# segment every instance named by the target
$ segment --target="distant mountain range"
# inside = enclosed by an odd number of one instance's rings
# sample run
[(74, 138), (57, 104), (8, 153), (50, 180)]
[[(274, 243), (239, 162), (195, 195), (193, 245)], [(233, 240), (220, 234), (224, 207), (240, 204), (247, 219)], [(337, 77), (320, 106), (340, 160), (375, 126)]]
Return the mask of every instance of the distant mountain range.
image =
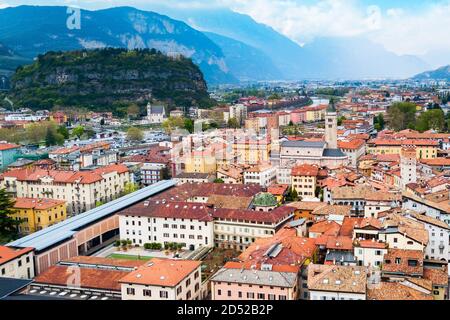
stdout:
[(168, 54), (181, 54), (192, 59), (200, 67), (208, 81), (212, 83), (231, 82), (237, 81), (228, 70), (222, 50), (204, 34), (190, 27), (184, 23), (156, 13), (142, 11), (128, 7), (118, 7), (105, 10), (91, 11), (81, 10), (81, 29), (70, 30), (65, 26), (68, 16), (66, 7), (20, 6), (0, 10), (0, 42), (24, 58), (32, 58), (50, 51), (60, 51), (80, 49), (89, 49), (109, 47), (117, 47), (130, 49), (147, 48), (155, 48)]
[(445, 66), (432, 71), (428, 71), (418, 74), (417, 75), (413, 77), (413, 79), (418, 80), (443, 80), (450, 81), (450, 65)]
[[(420, 58), (413, 56), (400, 56), (388, 51), (382, 46), (363, 38), (319, 38), (303, 46), (303, 47), (270, 27), (253, 20), (250, 16), (234, 12), (228, 9), (195, 9), (189, 10), (185, 8), (181, 10), (159, 6), (147, 5), (151, 8), (185, 22), (198, 30), (205, 32), (211, 32), (240, 41), (263, 52), (272, 60), (273, 64), (281, 73), (283, 79), (293, 80), (306, 79), (350, 79), (373, 78), (407, 78), (426, 69), (430, 66)], [(259, 70), (263, 71), (266, 65), (261, 65)]]
[(82, 10), (81, 30), (70, 30), (66, 28), (66, 7), (42, 7), (22, 6), (0, 10), (0, 41), (9, 53), (13, 52), (15, 63), (11, 63), (11, 57), (3, 54), (0, 46), (0, 71), (10, 64), (10, 70), (16, 67), (17, 59), (29, 62), (38, 55), (50, 51), (110, 47), (120, 47), (129, 49), (142, 48), (155, 48), (169, 54), (182, 54), (191, 58), (200, 68), (209, 84), (234, 83), (241, 81), (276, 80), (327, 79), (400, 78), (408, 78), (431, 67), (415, 56), (400, 56), (386, 50), (381, 46), (361, 38), (321, 38), (302, 46), (264, 24), (258, 23), (248, 16), (225, 9), (180, 10), (147, 4), (148, 8), (166, 15), (124, 7), (93, 11)]

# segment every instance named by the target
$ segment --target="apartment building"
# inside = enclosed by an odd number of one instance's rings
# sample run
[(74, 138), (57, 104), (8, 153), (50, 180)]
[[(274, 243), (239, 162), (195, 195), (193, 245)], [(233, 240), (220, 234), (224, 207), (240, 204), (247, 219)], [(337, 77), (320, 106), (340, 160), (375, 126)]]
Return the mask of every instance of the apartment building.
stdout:
[(248, 263), (236, 262), (227, 262), (224, 267), (217, 272), (211, 279), (211, 288), (212, 300), (297, 300), (299, 295), (299, 275), (300, 267), (296, 266), (273, 266), (269, 264), (253, 265)]
[(164, 244), (173, 242), (183, 244), (184, 249), (194, 250), (200, 247), (211, 247), (214, 245), (213, 220), (211, 209), (205, 205), (200, 203), (174, 202), (157, 201), (145, 201), (131, 207), (119, 213), (119, 218), (120, 238), (130, 240), (137, 245), (142, 246), (146, 243), (157, 243)]
[(366, 144), (364, 140), (360, 139), (353, 139), (355, 140), (338, 141), (338, 148), (346, 155), (347, 155), (351, 166), (356, 167), (358, 166), (359, 159), (365, 154), (366, 148)]
[(37, 168), (13, 170), (3, 174), (0, 181), (0, 186), (6, 189), (8, 193), (15, 197), (28, 198), (44, 198), (67, 201), (67, 213), (71, 215), (80, 213), (96, 207), (96, 203), (110, 201), (120, 196), (124, 189), (125, 184), (130, 181), (130, 174), (128, 168), (124, 165), (111, 165), (92, 170), (82, 171), (72, 171), (46, 170)]
[(33, 248), (20, 248), (5, 246), (0, 246), (0, 277), (14, 278), (21, 279), (32, 279), (35, 275), (34, 271)]
[(420, 222), (424, 224), (424, 226), (428, 233), (429, 239), (428, 244), (425, 249), (425, 259), (437, 260), (442, 261), (449, 261), (449, 250), (450, 228), (448, 224), (440, 220), (424, 215), (416, 213), (410, 213), (409, 217)]
[(202, 297), (201, 276), (201, 261), (167, 259), (153, 258), (153, 259), (122, 278), (120, 281), (121, 286), (122, 300), (198, 300)]
[(380, 269), (383, 262), (383, 258), (385, 254), (387, 254), (387, 250), (388, 244), (381, 242), (373, 240), (356, 240), (353, 245), (354, 245), (354, 255), (358, 265), (363, 266), (370, 268), (376, 269)]
[(259, 136), (255, 138), (248, 136), (243, 136), (242, 138), (240, 137), (233, 142), (232, 146), (234, 154), (238, 155), (240, 165), (241, 164), (249, 164), (251, 165), (269, 161), (269, 159), (271, 148), (271, 143), (269, 138), (265, 136)]
[(315, 198), (315, 192), (317, 184), (317, 180), (319, 169), (317, 166), (307, 164), (303, 164), (292, 168), (291, 175), (291, 185), (292, 187), (302, 199), (308, 199)]
[(38, 199), (34, 198), (16, 198), (14, 206), (14, 214), (11, 215), (14, 219), (23, 221), (18, 227), (19, 229), (19, 233), (24, 234), (32, 233), (57, 223), (65, 220), (67, 216), (66, 203), (64, 200), (58, 200), (42, 198)]
[(372, 154), (393, 154), (400, 155), (402, 148), (416, 148), (416, 159), (432, 159), (437, 157), (437, 152), (439, 148), (439, 142), (432, 140), (427, 140), (423, 139), (419, 140), (409, 139), (384, 139), (380, 138), (378, 139), (370, 140), (367, 144), (367, 153)]
[(213, 214), (214, 218), (214, 234), (216, 246), (223, 248), (235, 249), (240, 251), (244, 250), (258, 238), (266, 238), (271, 237), (295, 216), (295, 208), (283, 206), (268, 212), (247, 210), (219, 209), (215, 209)]
[(256, 184), (262, 187), (268, 187), (276, 182), (276, 178), (277, 168), (269, 163), (261, 163), (263, 164), (255, 165), (244, 170), (243, 175), (244, 184)]

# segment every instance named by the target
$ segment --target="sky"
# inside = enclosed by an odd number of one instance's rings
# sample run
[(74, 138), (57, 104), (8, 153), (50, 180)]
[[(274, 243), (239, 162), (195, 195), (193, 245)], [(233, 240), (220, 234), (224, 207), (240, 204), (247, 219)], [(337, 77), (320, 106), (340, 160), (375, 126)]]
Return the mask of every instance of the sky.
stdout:
[(127, 0), (0, 0), (0, 8), (25, 4), (48, 5), (76, 5), (88, 9), (96, 9), (121, 5), (126, 5), (149, 10), (154, 4), (180, 8), (206, 8), (225, 7), (241, 13), (247, 14), (257, 21), (266, 24), (300, 44), (308, 43), (318, 37), (339, 37), (362, 36), (382, 45), (388, 50), (401, 55), (416, 55), (425, 58), (434, 66), (438, 66), (441, 60), (450, 60), (450, 0)]

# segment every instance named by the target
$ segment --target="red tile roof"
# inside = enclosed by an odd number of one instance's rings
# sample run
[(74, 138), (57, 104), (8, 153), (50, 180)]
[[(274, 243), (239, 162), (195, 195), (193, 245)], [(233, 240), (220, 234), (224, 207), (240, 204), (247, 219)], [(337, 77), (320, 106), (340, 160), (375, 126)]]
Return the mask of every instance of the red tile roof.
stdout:
[(136, 270), (123, 277), (120, 281), (122, 283), (170, 287), (175, 287), (193, 272), (201, 265), (201, 261), (185, 260), (162, 259), (158, 258), (154, 258), (143, 265)]
[[(283, 228), (272, 237), (268, 238), (259, 238), (253, 243), (239, 256), (239, 260), (246, 262), (247, 261), (254, 263), (268, 263), (274, 265), (290, 265), (301, 266), (308, 259), (312, 259), (317, 249), (317, 247), (314, 239), (298, 237), (296, 229)], [(275, 245), (278, 245), (281, 250), (274, 256), (267, 256), (267, 251)]]
[(342, 149), (346, 149), (355, 150), (359, 149), (364, 146), (365, 142), (364, 140), (358, 139), (354, 139), (356, 140), (344, 141), (338, 141), (338, 148)]
[(164, 218), (191, 219), (202, 221), (213, 221), (213, 209), (202, 203), (174, 202), (176, 201), (167, 202), (151, 200), (153, 201), (144, 201), (137, 204), (120, 212), (119, 215), (153, 217)]
[(50, 177), (57, 183), (75, 183), (88, 184), (103, 180), (102, 175), (114, 172), (121, 174), (129, 171), (125, 165), (119, 164), (113, 164), (93, 170), (85, 171), (70, 171), (48, 170), (37, 168), (27, 168), (14, 170), (5, 172), (1, 177), (13, 177), (20, 181), (37, 181), (45, 177)]
[(44, 210), (65, 204), (65, 201), (61, 200), (57, 200), (45, 198), (16, 198), (14, 208), (19, 209), (31, 209)]
[(292, 169), (291, 175), (294, 176), (311, 176), (315, 177), (318, 175), (319, 169), (317, 166), (306, 164), (301, 164), (303, 165), (296, 166), (293, 168)]
[(2, 265), (21, 256), (30, 252), (34, 250), (34, 248), (17, 248), (4, 246), (0, 246), (0, 265)]
[(0, 143), (0, 151), (8, 150), (18, 148), (20, 148), (20, 146), (15, 144), (7, 143)]
[[(75, 285), (83, 288), (90, 289), (105, 290), (120, 291), (121, 287), (119, 281), (121, 279), (127, 274), (127, 271), (101, 269), (87, 268), (78, 268), (74, 271), (73, 266), (67, 266), (57, 265), (51, 267), (39, 275), (34, 280), (34, 284), (45, 284), (61, 286), (65, 287), (71, 285)], [(79, 283), (72, 283), (74, 276), (74, 272), (78, 272), (77, 273), (76, 281)]]
[(228, 209), (222, 208), (214, 210), (213, 215), (214, 218), (223, 219), (242, 220), (260, 222), (273, 223), (277, 223), (288, 218), (289, 216), (293, 216), (296, 208), (286, 206), (282, 206), (268, 212), (256, 211), (248, 210)]

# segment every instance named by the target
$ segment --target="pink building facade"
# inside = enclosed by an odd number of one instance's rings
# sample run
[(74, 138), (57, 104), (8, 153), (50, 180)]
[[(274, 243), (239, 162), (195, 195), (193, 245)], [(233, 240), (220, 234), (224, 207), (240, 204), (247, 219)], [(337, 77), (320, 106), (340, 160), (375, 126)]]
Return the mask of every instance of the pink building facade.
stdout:
[(212, 300), (297, 300), (299, 297), (299, 268), (294, 266), (275, 266), (252, 267), (246, 268), (243, 263), (229, 262), (211, 278), (211, 294)]

